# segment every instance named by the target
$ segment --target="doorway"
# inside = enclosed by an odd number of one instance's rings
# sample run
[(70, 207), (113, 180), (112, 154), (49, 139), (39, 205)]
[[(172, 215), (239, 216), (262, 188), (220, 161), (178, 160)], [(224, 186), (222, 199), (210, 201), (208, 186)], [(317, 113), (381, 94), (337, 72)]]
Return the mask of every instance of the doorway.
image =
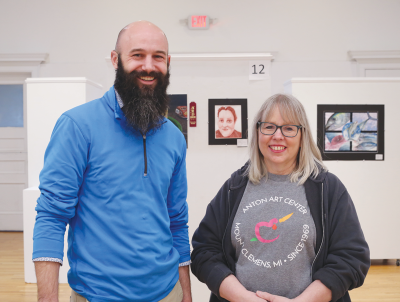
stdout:
[(0, 73), (0, 231), (23, 231), (23, 191), (27, 186), (27, 145), (26, 138), (27, 134), (26, 121), (26, 101), (24, 83), (25, 79), (32, 75), (29, 73)]

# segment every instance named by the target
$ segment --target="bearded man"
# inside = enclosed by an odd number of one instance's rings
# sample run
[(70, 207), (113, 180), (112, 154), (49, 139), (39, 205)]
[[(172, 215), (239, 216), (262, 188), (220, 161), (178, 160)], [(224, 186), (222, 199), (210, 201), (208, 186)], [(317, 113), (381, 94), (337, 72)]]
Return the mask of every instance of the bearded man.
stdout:
[(168, 44), (165, 34), (153, 24), (145, 21), (130, 23), (119, 34), (115, 49), (111, 54), (111, 60), (116, 72), (115, 84), (103, 97), (65, 112), (57, 122), (45, 155), (44, 167), (40, 175), (40, 185), (41, 195), (37, 202), (37, 215), (34, 233), (34, 245), (33, 256), (38, 284), (38, 301), (58, 301), (58, 276), (63, 257), (63, 241), (66, 226), (69, 222), (68, 245), (68, 258), (70, 266), (68, 280), (72, 290), (71, 301), (109, 302), (122, 301), (155, 301), (172, 302), (191, 301), (189, 274), (190, 252), (187, 223), (188, 217), (186, 167), (186, 142), (181, 132), (164, 115), (168, 107), (168, 98), (166, 92), (169, 82), (169, 65)]

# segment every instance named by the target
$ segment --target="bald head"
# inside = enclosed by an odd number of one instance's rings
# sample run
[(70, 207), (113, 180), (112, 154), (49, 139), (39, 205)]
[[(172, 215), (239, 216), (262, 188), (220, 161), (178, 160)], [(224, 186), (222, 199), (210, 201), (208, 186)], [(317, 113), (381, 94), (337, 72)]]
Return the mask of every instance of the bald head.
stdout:
[(168, 53), (168, 41), (163, 31), (155, 25), (147, 21), (139, 21), (129, 24), (120, 31), (116, 45), (115, 50), (111, 51), (111, 62), (116, 71), (121, 68), (127, 73), (137, 72), (137, 80), (140, 85), (151, 87), (155, 87), (159, 81), (160, 76), (156, 76), (157, 74), (167, 76), (170, 60)]
[(146, 36), (158, 39), (161, 43), (166, 45), (167, 53), (168, 51), (168, 41), (166, 36), (164, 32), (158, 27), (154, 24), (148, 21), (138, 21), (130, 23), (126, 26), (119, 32), (115, 48), (116, 53), (121, 53), (126, 43), (128, 43), (137, 36)]

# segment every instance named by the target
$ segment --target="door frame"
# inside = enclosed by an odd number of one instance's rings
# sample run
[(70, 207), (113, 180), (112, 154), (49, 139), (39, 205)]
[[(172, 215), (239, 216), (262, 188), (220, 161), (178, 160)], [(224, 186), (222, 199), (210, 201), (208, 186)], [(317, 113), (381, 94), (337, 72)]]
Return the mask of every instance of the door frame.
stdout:
[[(27, 141), (27, 107), (26, 88), (25, 79), (33, 77), (39, 77), (40, 65), (46, 61), (48, 54), (0, 54), (0, 85), (4, 85), (23, 84), (23, 116), (25, 136), (24, 146), (22, 154), (26, 154), (18, 157), (16, 152), (15, 156), (21, 159), (25, 158), (25, 171), (24, 184), (25, 182), (24, 190), (28, 185), (28, 166), (27, 162), (28, 158)], [(22, 221), (23, 211), (19, 212), (2, 212), (5, 214), (10, 214), (12, 217), (21, 216), (21, 225), (17, 227), (8, 227), (3, 230), (12, 231), (23, 231), (23, 226)], [(3, 158), (8, 158), (7, 153), (5, 153)], [(13, 158), (12, 154), (9, 155)], [(15, 153), (11, 151), (10, 153)]]

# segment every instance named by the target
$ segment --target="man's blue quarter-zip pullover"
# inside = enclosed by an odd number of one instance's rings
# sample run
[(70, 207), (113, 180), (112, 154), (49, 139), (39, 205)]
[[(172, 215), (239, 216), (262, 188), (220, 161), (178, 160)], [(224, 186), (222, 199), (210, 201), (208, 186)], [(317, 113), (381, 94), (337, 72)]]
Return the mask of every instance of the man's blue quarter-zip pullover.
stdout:
[(68, 258), (70, 266), (68, 277), (71, 288), (92, 302), (107, 301), (157, 301), (167, 296), (179, 278), (178, 264), (190, 260), (190, 252), (187, 223), (188, 219), (186, 168), (186, 144), (183, 134), (168, 120), (164, 118), (160, 129), (146, 134), (145, 139), (139, 132), (135, 132), (128, 127), (123, 113), (116, 100), (113, 86), (103, 97), (65, 112), (59, 119), (53, 131), (45, 156), (44, 167), (40, 175), (40, 185), (41, 195), (37, 202), (37, 215), (34, 233), (33, 259), (42, 257), (63, 258), (63, 239), (66, 226), (69, 222), (68, 245)]

